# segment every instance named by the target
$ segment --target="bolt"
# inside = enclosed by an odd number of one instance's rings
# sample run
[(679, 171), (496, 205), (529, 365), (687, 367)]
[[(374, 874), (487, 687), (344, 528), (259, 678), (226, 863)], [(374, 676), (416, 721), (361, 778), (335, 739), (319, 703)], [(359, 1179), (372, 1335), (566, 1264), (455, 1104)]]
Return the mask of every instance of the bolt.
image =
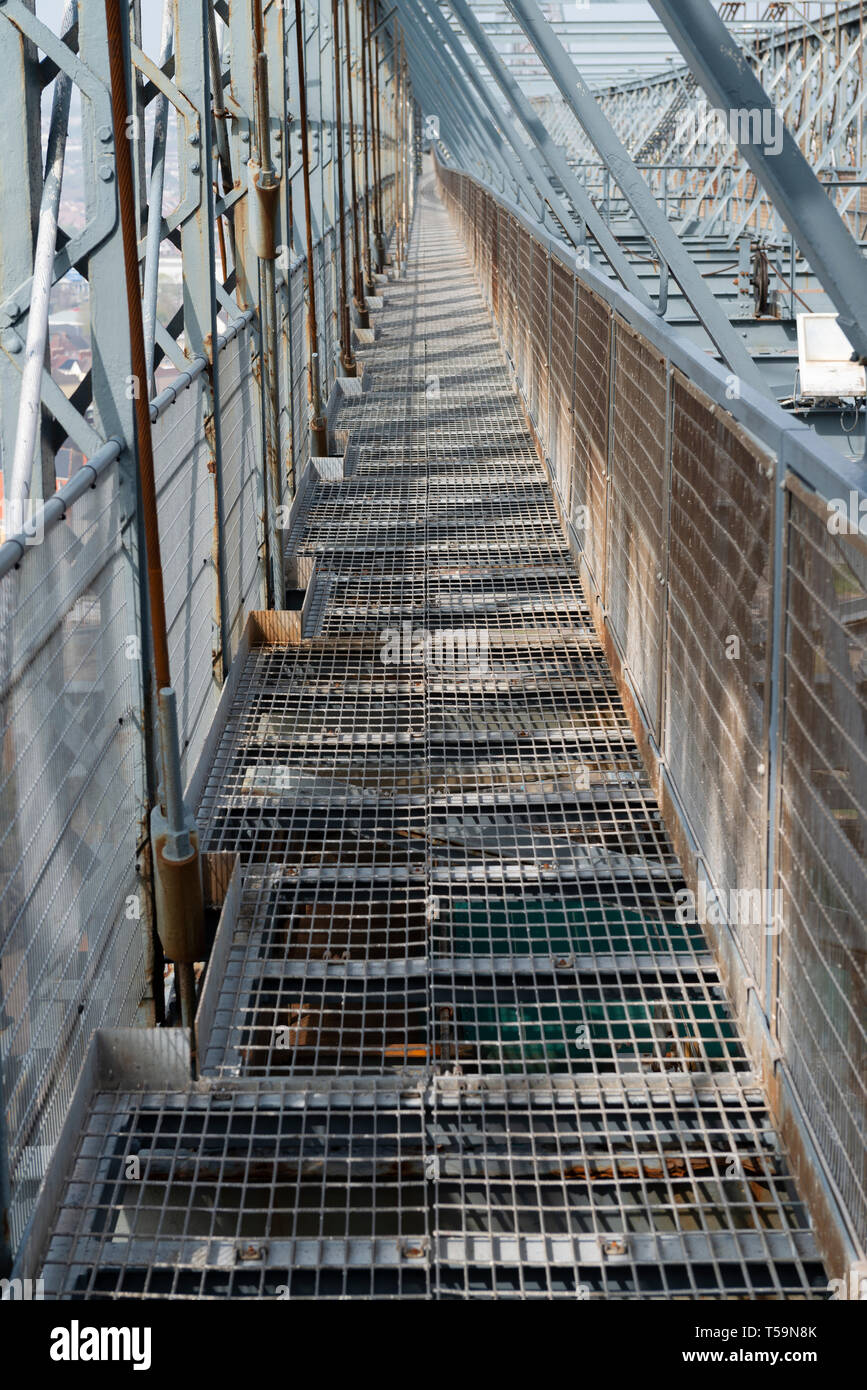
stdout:
[(198, 147), (200, 143), (200, 137), (199, 132), (195, 131), (189, 136), (189, 141), (190, 145), (194, 147)]
[(105, 182), (109, 182), (113, 180), (114, 176), (114, 170), (112, 164), (105, 160), (99, 167), (99, 177)]
[(0, 344), (7, 353), (13, 355), (21, 352), (23, 344), (18, 334), (11, 330), (6, 330), (0, 339)]
[(201, 170), (201, 165), (198, 160), (193, 162), (191, 166), (191, 172), (194, 174), (199, 174)]
[(99, 139), (102, 143), (110, 143), (113, 137), (113, 131), (111, 125), (104, 124), (99, 127), (97, 134)]

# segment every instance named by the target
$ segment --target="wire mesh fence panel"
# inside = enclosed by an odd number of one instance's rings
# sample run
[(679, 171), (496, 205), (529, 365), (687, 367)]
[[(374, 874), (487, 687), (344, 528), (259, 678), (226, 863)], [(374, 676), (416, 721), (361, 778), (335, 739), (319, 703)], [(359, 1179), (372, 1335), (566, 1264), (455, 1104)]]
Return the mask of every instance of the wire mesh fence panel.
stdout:
[(665, 754), (717, 889), (724, 897), (726, 913), (736, 893), (736, 936), (758, 987), (765, 980), (765, 844), (767, 821), (766, 710), (772, 559), (773, 466), (768, 455), (676, 372), (673, 385), (672, 464)]
[(490, 233), (491, 274), (490, 279), (490, 301), (495, 322), (500, 322), (501, 318), (500, 285), (500, 261), (501, 255), (500, 232), (501, 221), (500, 210), (496, 202), (492, 199), (491, 208)]
[(657, 734), (662, 666), (667, 509), (668, 403), (666, 363), (620, 320), (615, 318), (612, 426), (605, 595), (612, 621), (651, 725)]
[(578, 532), (597, 585), (604, 584), (604, 548), (605, 544), (609, 421), (610, 337), (611, 312), (606, 303), (580, 283), (578, 291), (576, 360), (574, 394), (572, 483), (571, 493), (572, 521)]
[(216, 556), (216, 503), (212, 466), (213, 456), (206, 425), (209, 406), (203, 378), (199, 378), (156, 420), (152, 431), (171, 676), (177, 698), (182, 775), (187, 779), (197, 762), (220, 695), (215, 672), (215, 660), (220, 648)]
[(862, 536), (842, 533), (826, 501), (809, 494), (792, 479), (789, 485), (785, 667), (787, 696), (783, 732), (782, 786), (778, 881), (781, 898), (781, 931), (777, 939), (779, 1040), (823, 1152), (858, 1230), (867, 1230), (867, 1160), (863, 1141), (867, 1124), (867, 860), (867, 546)]
[[(239, 334), (225, 349), (219, 360), (224, 525), (221, 560), (228, 612), (227, 623), (231, 644), (230, 659), (234, 658), (242, 634), (247, 612), (258, 605), (261, 585), (259, 550), (261, 525), (259, 517), (261, 434), (261, 399), (252, 367), (253, 345), (250, 331)], [(287, 418), (284, 412), (281, 422), (281, 438), (287, 438)]]
[(108, 470), (0, 583), (0, 720), (2, 724), (2, 827), (0, 831), (0, 1032), (12, 1192), (11, 1222), (13, 1243), (19, 1240), (62, 1123), (93, 1028), (132, 1023), (144, 990), (144, 938), (134, 870), (141, 815), (141, 654), (129, 555), (120, 545), (122, 507), (116, 470)]
[(529, 234), (520, 226), (517, 230), (517, 300), (516, 323), (516, 351), (514, 355), (514, 364), (517, 377), (526, 390), (529, 382), (531, 343), (531, 322), (527, 314), (523, 312), (523, 306), (531, 303), (532, 287), (532, 256), (533, 242)]
[(530, 373), (528, 394), (533, 417), (544, 440), (547, 433), (550, 308), (549, 285), (549, 260), (545, 249), (533, 242), (530, 311), (531, 336), (530, 343)]
[(572, 396), (575, 361), (575, 281), (570, 272), (557, 261), (552, 259), (550, 355), (549, 378), (549, 408), (546, 447), (554, 469), (556, 483), (566, 518), (570, 513), (572, 414)]
[(499, 324), (504, 346), (510, 357), (514, 359), (515, 339), (516, 271), (515, 260), (515, 247), (516, 231), (514, 221), (504, 209), (498, 209), (500, 258), (499, 263), (500, 287), (500, 307)]

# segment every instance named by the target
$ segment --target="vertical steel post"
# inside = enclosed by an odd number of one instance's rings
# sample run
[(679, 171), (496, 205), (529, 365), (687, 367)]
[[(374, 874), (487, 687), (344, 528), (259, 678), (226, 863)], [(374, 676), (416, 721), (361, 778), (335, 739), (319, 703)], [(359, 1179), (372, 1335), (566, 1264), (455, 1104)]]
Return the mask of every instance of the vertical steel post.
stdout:
[(369, 314), (366, 306), (361, 267), (359, 241), (359, 220), (356, 169), (356, 149), (352, 78), (352, 55), (349, 10), (349, 0), (344, 1), (344, 22), (345, 62), (347, 78), (347, 108), (349, 135), (353, 235), (353, 297), (359, 327), (365, 328), (369, 327)]
[(340, 57), (339, 0), (331, 0), (333, 36), (333, 73), (336, 119), (337, 242), (339, 273), (339, 310), (338, 315), (341, 349), (341, 365), (346, 376), (353, 377), (357, 375), (357, 365), (352, 346), (347, 269), (344, 148), (342, 101), (342, 75)]
[(278, 343), (274, 222), (280, 185), (272, 161), (270, 131), (270, 100), (262, 0), (255, 0), (253, 12), (255, 57), (254, 82), (256, 115), (257, 164), (252, 168), (248, 197), (258, 199), (256, 210), (259, 269), (265, 459), (264, 466), (266, 498), (265, 524), (269, 577), (269, 598), (272, 608), (282, 608), (285, 601), (282, 551), (276, 526), (278, 511), (282, 498), (278, 388)]
[[(380, 123), (381, 117), (379, 77), (380, 55), (378, 33), (374, 38), (371, 59), (373, 70), (372, 99), (373, 105), (374, 171), (375, 197), (375, 241), (377, 272), (381, 274), (384, 268), (385, 254), (385, 244), (383, 230), (382, 173), (382, 152)], [(373, 0), (373, 10), (372, 19), (376, 18), (376, 0)]]
[(311, 431), (312, 452), (315, 457), (328, 454), (327, 423), (323, 412), (320, 387), (319, 340), (316, 310), (315, 266), (311, 214), (310, 156), (308, 124), (302, 0), (295, 0), (295, 19), (299, 84), (299, 118), (301, 133), (307, 262), (308, 310), (308, 368), (312, 410)]
[(365, 286), (367, 294), (374, 294), (371, 260), (372, 233), (370, 215), (370, 199), (371, 185), (369, 163), (369, 144), (370, 140), (368, 110), (369, 102), (368, 45), (368, 0), (360, 0), (361, 16), (361, 62), (363, 121), (362, 126), (364, 147), (363, 152), (364, 188), (364, 217), (365, 239), (364, 256)]
[[(115, 153), (129, 331), (129, 347), (133, 379), (138, 388), (134, 395), (135, 437), (145, 526), (151, 630), (157, 690), (171, 686), (150, 412), (146, 391), (147, 371), (140, 290), (132, 158), (127, 132), (128, 97), (125, 55), (130, 53), (125, 0), (105, 0)], [(190, 940), (202, 930), (201, 876), (197, 842), (193, 854), (180, 858), (175, 854), (176, 842), (171, 832), (163, 837), (157, 851), (162, 870), (157, 875), (157, 896), (164, 909), (157, 912), (157, 927), (162, 937), (176, 924), (179, 936)], [(174, 741), (161, 737), (163, 799), (181, 761), (175, 727)], [(166, 805), (152, 812), (152, 827), (159, 827)], [(171, 903), (172, 913), (164, 910)], [(191, 1013), (185, 1022), (192, 1024)]]
[(205, 435), (209, 454), (208, 469), (213, 481), (214, 522), (211, 555), (214, 572), (213, 618), (215, 645), (211, 652), (215, 700), (230, 662), (230, 624), (224, 551), (225, 517), (219, 388), (219, 366), (215, 350), (217, 331), (213, 181), (213, 146), (209, 57), (207, 39), (207, 0), (200, 0), (197, 13), (175, 2), (175, 80), (199, 114), (199, 127), (179, 151), (182, 183), (198, 193), (198, 207), (182, 226), (184, 346), (187, 357), (203, 356), (209, 363), (200, 386), (203, 395)]

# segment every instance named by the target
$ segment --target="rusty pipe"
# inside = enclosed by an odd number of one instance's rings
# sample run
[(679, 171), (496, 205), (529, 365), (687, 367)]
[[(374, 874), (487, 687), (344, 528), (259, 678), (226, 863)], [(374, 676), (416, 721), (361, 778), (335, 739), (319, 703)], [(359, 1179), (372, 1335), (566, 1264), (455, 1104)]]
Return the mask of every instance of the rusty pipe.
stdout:
[(358, 231), (359, 225), (355, 157), (355, 133), (353, 108), (351, 53), (351, 41), (348, 0), (344, 2), (344, 25), (346, 56), (347, 88), (347, 109), (350, 137), (350, 156), (351, 190), (353, 221), (353, 295), (359, 326), (363, 328), (369, 327), (369, 314), (365, 302), (358, 242), (359, 238)]
[[(136, 214), (130, 141), (126, 138), (128, 110), (125, 62), (126, 36), (120, 8), (126, 0), (105, 0), (113, 126), (132, 371), (138, 387), (134, 399), (136, 446), (141, 490), (156, 687), (160, 693), (159, 710), (163, 806), (153, 806), (150, 823), (154, 855), (157, 928), (166, 956), (173, 958), (167, 944), (177, 953), (174, 959), (204, 959), (204, 921), (200, 857), (195, 820), (185, 812), (181, 793), (179, 738), (171, 682), (149, 403), (147, 397), (147, 371), (138, 259)], [(187, 999), (188, 1022), (192, 1024), (191, 1001)]]
[[(373, 41), (373, 103), (375, 211), (375, 242), (378, 274), (383, 272), (385, 260), (385, 242), (383, 232), (382, 169), (380, 91), (379, 83), (380, 49), (378, 34)], [(373, 1), (375, 19), (376, 0)], [(377, 26), (371, 33), (376, 34)]]
[[(259, 264), (259, 309), (261, 345), (264, 446), (263, 470), (264, 500), (263, 530), (268, 602), (273, 608), (282, 609), (285, 599), (282, 551), (276, 529), (277, 515), (282, 499), (280, 447), (278, 363), (278, 336), (275, 259), (277, 254), (275, 226), (279, 188), (271, 154), (268, 66), (265, 44), (262, 0), (257, 0), (253, 6), (254, 38), (257, 46), (254, 69), (254, 96), (256, 119), (256, 160), (249, 163), (251, 227)], [(289, 484), (294, 491), (294, 478)]]
[(105, 0), (115, 152), (126, 293), (129, 318), (130, 353), (133, 376), (138, 387), (134, 402), (138, 463), (141, 486), (149, 597), (154, 655), (154, 672), (158, 690), (171, 685), (168, 650), (165, 599), (161, 557), (149, 403), (147, 397), (147, 374), (140, 287), (132, 161), (127, 131), (128, 105), (126, 86), (124, 33), (119, 8), (123, 0)]
[(360, 0), (361, 10), (361, 62), (363, 117), (363, 132), (364, 208), (364, 230), (365, 234), (364, 263), (366, 292), (371, 295), (374, 291), (370, 251), (371, 245), (370, 200), (369, 131), (368, 108), (369, 93), (368, 54), (368, 32), (369, 28), (368, 7), (368, 0)]
[(341, 365), (346, 376), (354, 377), (357, 373), (357, 365), (352, 346), (346, 249), (346, 225), (342, 95), (342, 75), (340, 57), (339, 0), (332, 0), (332, 13), (334, 61), (335, 112), (337, 131), (336, 142), (339, 232), (338, 239), (340, 287), (340, 311), (339, 315), (341, 350)]
[(319, 345), (316, 306), (309, 161), (309, 141), (302, 2), (295, 0), (295, 21), (299, 83), (299, 118), (301, 129), (302, 159), (302, 176), (304, 195), (307, 260), (306, 275), (308, 291), (308, 375), (313, 418), (311, 424), (311, 444), (314, 457), (328, 454), (327, 425), (322, 408), (319, 372)]

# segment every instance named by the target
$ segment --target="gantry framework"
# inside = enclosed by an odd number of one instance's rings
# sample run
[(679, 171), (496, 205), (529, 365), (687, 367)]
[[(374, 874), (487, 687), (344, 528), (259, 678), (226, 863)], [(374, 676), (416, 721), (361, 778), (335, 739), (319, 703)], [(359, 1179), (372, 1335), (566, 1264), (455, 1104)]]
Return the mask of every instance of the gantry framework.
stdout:
[[(68, 4), (56, 33), (22, 0), (0, 4), (0, 59), (19, 100), (0, 183), (0, 432), (4, 485), (0, 562), (2, 1194), (15, 1264), (62, 1296), (282, 1296), (825, 1297), (832, 1277), (859, 1291), (865, 1256), (864, 1058), (865, 476), (845, 412), (812, 403), (804, 425), (792, 387), (795, 303), (837, 311), (857, 357), (867, 356), (867, 276), (863, 257), (861, 7), (653, 2), (636, 30), (645, 57), (600, 55), (600, 37), (626, 33), (632, 7), (484, 6), (461, 0), (165, 0), (157, 28), (138, 3)], [(175, 935), (164, 862), (201, 866), (196, 940)], [(677, 917), (678, 896), (721, 892), (723, 907), (694, 931)], [(729, 141), (703, 117), (706, 109), (756, 112)]]

